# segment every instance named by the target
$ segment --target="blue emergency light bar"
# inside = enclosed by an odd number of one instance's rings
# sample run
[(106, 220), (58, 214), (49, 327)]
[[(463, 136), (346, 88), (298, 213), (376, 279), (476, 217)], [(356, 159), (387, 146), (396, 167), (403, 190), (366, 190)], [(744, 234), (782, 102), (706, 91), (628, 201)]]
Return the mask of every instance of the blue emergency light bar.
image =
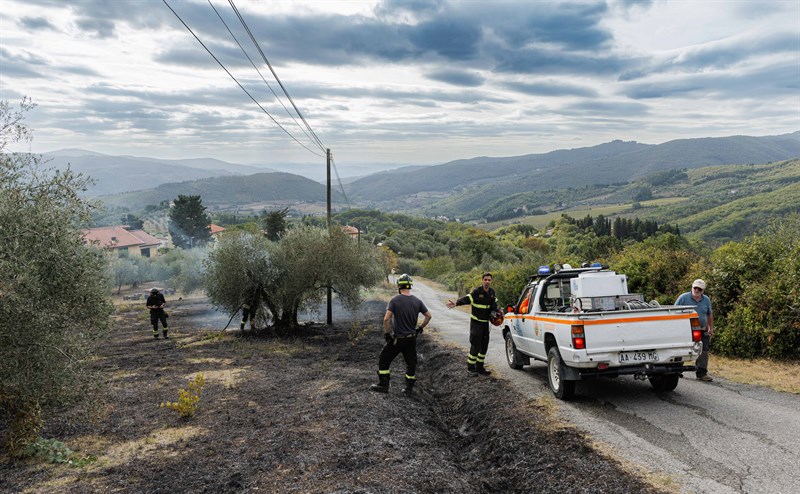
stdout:
[(538, 274), (541, 275), (547, 275), (551, 274), (551, 272), (549, 266), (540, 266), (538, 269)]

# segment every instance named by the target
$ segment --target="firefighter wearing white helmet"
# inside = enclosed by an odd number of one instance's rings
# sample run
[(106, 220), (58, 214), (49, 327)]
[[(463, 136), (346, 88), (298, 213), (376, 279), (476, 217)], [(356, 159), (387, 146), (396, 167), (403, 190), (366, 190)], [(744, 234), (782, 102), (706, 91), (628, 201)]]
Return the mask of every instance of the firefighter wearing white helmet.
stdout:
[[(403, 274), (396, 279), (399, 294), (392, 298), (387, 307), (383, 320), (384, 336), (386, 342), (379, 356), (378, 383), (371, 386), (371, 390), (384, 393), (389, 392), (390, 378), (390, 364), (398, 354), (402, 353), (406, 364), (405, 385), (403, 392), (408, 394), (412, 393), (416, 380), (417, 353), (416, 348), (416, 339), (431, 319), (431, 313), (422, 301), (410, 293), (413, 284), (412, 280), (408, 274)], [(424, 318), (423, 322), (418, 325), (418, 314), (423, 314)]]

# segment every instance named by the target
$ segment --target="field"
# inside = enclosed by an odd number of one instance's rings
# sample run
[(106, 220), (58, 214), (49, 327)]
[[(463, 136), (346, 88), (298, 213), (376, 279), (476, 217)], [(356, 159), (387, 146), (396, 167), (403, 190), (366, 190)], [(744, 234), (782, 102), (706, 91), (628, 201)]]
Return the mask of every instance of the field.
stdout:
[[(480, 225), (483, 229), (493, 230), (502, 226), (513, 224), (529, 224), (540, 230), (545, 228), (551, 221), (555, 221), (563, 215), (561, 214), (566, 214), (574, 218), (582, 218), (588, 215), (595, 217), (601, 214), (605, 216), (619, 215), (623, 213), (632, 211), (632, 204), (617, 204), (615, 205), (606, 205), (579, 207), (566, 209), (552, 212), (544, 215), (535, 215), (488, 223)], [(654, 207), (678, 203), (687, 200), (683, 197), (676, 197), (672, 198), (663, 198), (640, 202), (641, 208)]]
[[(62, 440), (82, 461), (80, 466), (33, 461), (15, 461), (0, 455), (0, 491), (31, 493), (125, 492), (130, 493), (205, 492), (493, 492), (660, 492), (593, 447), (587, 438), (555, 419), (552, 398), (526, 399), (500, 379), (466, 377), (462, 351), (440, 345), (433, 334), (420, 337), (417, 393), (409, 397), (400, 392), (404, 368), (401, 357), (393, 365), (393, 384), (388, 396), (368, 391), (376, 377), (377, 357), (383, 342), (379, 328), (385, 301), (374, 300), (352, 321), (335, 311), (335, 327), (309, 323), (293, 336), (221, 330), (229, 318), (214, 311), (203, 298), (169, 302), (171, 339), (153, 339), (147, 316), (140, 305), (119, 305), (113, 331), (92, 364), (103, 378), (103, 389), (87, 414), (73, 407), (51, 411), (43, 437)], [(199, 373), (206, 378), (194, 416), (185, 419), (159, 403), (173, 401)]]

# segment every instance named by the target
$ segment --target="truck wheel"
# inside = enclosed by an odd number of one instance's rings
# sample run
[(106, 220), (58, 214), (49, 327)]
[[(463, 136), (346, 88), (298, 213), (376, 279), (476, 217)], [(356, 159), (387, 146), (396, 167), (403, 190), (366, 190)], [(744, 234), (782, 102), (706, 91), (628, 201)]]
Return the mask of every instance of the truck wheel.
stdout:
[(517, 349), (510, 334), (505, 335), (505, 345), (507, 361), (510, 368), (517, 370), (523, 368), (524, 357)]
[(650, 377), (649, 376), (649, 380), (656, 392), (669, 392), (674, 390), (677, 386), (679, 381), (680, 375), (678, 374), (667, 374), (665, 375), (661, 375)]
[(550, 389), (557, 399), (568, 400), (574, 395), (575, 385), (575, 381), (565, 380), (564, 377), (565, 373), (564, 366), (557, 347), (553, 345), (548, 352), (548, 381)]

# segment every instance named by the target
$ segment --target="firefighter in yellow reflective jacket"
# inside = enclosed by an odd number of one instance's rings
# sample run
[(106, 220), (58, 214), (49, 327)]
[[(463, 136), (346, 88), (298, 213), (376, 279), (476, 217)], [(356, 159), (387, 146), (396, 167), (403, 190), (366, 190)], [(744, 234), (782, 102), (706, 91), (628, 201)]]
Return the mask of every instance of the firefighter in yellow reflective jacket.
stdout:
[(474, 289), (471, 293), (454, 302), (449, 300), (447, 304), (447, 308), (471, 304), (470, 341), (470, 350), (468, 355), (467, 366), (469, 376), (490, 375), (490, 371), (484, 368), (484, 363), (489, 342), (489, 322), (493, 312), (499, 311), (494, 289), (490, 286), (492, 282), (492, 274), (487, 272), (482, 277), (482, 284)]

